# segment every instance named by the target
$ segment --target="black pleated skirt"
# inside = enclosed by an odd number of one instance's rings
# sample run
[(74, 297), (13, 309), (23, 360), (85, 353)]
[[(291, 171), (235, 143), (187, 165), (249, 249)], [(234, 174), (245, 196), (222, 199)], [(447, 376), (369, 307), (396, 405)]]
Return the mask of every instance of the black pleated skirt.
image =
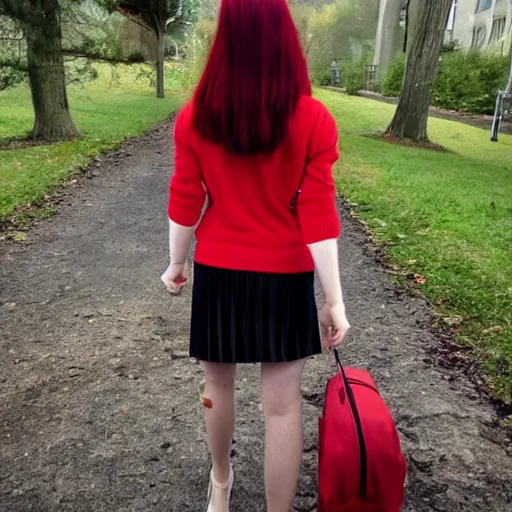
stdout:
[(321, 353), (321, 344), (314, 292), (314, 273), (290, 274), (274, 274), (228, 270), (211, 267), (195, 263), (194, 270), (190, 349), (191, 357), (204, 361), (226, 363), (250, 363), (289, 362), (309, 357)]

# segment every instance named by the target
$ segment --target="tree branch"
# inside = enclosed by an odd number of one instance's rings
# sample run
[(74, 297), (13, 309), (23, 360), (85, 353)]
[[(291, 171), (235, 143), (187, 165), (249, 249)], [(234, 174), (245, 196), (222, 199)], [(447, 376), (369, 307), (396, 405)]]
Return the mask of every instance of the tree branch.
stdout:
[(26, 18), (33, 10), (28, 3), (24, 0), (0, 0), (0, 15), (4, 15), (19, 21), (24, 21)]
[(3, 68), (11, 68), (24, 73), (28, 72), (28, 66), (20, 61), (18, 61), (0, 60), (0, 69)]
[(118, 12), (127, 18), (132, 22), (148, 31), (153, 32), (154, 32), (153, 28), (147, 23), (146, 22), (141, 16), (133, 14), (130, 12), (124, 9), (118, 9)]
[(177, 19), (182, 17), (183, 13), (183, 0), (179, 0), (179, 3), (178, 8), (174, 16), (166, 20), (165, 28), (167, 29), (168, 26), (176, 21)]
[(144, 63), (148, 62), (144, 59), (133, 59), (125, 58), (125, 59), (109, 57), (93, 52), (88, 52), (76, 49), (63, 49), (62, 51), (63, 55), (70, 57), (79, 58), (84, 58), (116, 64), (123, 64)]

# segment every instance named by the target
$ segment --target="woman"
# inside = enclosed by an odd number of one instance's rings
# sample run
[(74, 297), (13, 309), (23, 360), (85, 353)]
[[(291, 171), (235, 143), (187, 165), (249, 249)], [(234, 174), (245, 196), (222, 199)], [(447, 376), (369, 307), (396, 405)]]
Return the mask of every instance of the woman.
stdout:
[[(170, 265), (162, 277), (170, 292), (178, 295), (188, 280), (187, 257), (194, 231), (198, 240), (195, 256), (190, 355), (203, 363), (206, 382), (204, 394), (212, 408), (205, 408), (208, 442), (212, 463), (208, 512), (227, 512), (234, 478), (229, 458), (234, 427), (234, 382), (237, 363), (261, 363), (261, 393), (265, 423), (265, 480), (268, 512), (289, 512), (295, 495), (302, 455), (301, 379), (305, 361), (325, 348), (339, 345), (349, 329), (340, 285), (336, 239), (341, 232), (336, 207), (332, 167), (338, 157), (338, 137), (334, 120), (322, 104), (312, 98), (306, 64), (286, 0), (222, 0), (216, 37), (205, 69), (192, 102), (181, 111), (175, 123), (175, 173), (170, 184)], [(325, 303), (318, 316), (314, 296), (314, 274), (315, 266), (325, 294)], [(317, 319), (321, 322), (322, 341)]]

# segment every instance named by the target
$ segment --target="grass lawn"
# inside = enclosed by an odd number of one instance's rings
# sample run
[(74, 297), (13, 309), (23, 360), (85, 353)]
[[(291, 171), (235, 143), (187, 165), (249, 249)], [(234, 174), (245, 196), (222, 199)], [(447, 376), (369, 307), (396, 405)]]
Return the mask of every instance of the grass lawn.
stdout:
[(461, 341), (474, 347), (476, 356), (483, 361), (491, 376), (490, 385), (494, 395), (512, 402), (512, 135), (500, 135), (500, 143), (489, 142), (489, 132), (456, 122), (434, 119), (429, 121), (429, 132), (431, 139), (449, 149), (450, 154), (394, 145), (361, 135), (365, 133), (384, 130), (392, 117), (394, 106), (367, 99), (346, 96), (328, 91), (318, 91), (317, 96), (326, 103), (338, 121), (342, 148), (342, 160), (337, 170), (337, 182), (341, 193), (352, 202), (359, 204), (359, 216), (366, 220), (380, 242), (384, 244), (391, 260), (411, 273), (417, 273), (428, 279), (421, 289), (436, 305), (438, 312), (451, 318)]
[(1, 141), (14, 137), (22, 137), (32, 128), (33, 113), (28, 86), (24, 86), (0, 92), (0, 219), (10, 215), (15, 207), (36, 201), (52, 190), (56, 185), (70, 176), (78, 168), (87, 164), (92, 157), (119, 144), (125, 138), (141, 134), (153, 124), (166, 118), (181, 102), (181, 94), (169, 92), (165, 100), (158, 100), (147, 79), (137, 78), (139, 66), (116, 66), (114, 73), (110, 66), (98, 65), (99, 79), (82, 87), (72, 85), (68, 90), (71, 114), (83, 135), (81, 140), (23, 149), (1, 150)]

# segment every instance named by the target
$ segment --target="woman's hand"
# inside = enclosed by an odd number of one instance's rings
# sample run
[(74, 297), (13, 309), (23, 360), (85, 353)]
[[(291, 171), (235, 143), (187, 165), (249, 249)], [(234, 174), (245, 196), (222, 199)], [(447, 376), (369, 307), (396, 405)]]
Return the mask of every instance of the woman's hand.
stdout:
[(168, 291), (173, 295), (179, 295), (184, 287), (189, 281), (188, 274), (188, 268), (186, 263), (171, 263), (162, 275), (161, 279), (167, 288)]
[(322, 342), (324, 348), (335, 348), (339, 346), (346, 336), (350, 328), (350, 325), (346, 316), (344, 304), (342, 303), (332, 306), (326, 303), (319, 312), (319, 319), (321, 328)]

